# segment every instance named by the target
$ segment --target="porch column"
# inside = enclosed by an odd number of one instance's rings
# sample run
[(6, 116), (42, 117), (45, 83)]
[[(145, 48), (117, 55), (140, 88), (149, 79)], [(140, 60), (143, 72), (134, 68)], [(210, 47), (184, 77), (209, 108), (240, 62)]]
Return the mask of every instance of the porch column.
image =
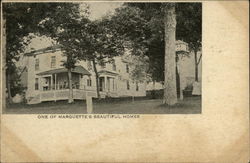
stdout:
[(107, 84), (107, 76), (105, 74), (104, 79), (104, 91), (107, 91), (107, 87), (108, 89)]
[(112, 76), (110, 79), (110, 91), (113, 92), (114, 92), (114, 78)]
[(118, 89), (117, 86), (118, 80), (116, 76), (114, 79), (114, 90), (116, 93)]
[(81, 74), (79, 74), (79, 90), (81, 87)]
[(49, 76), (51, 76), (50, 81), (50, 85), (51, 83), (50, 88), (51, 86), (50, 90), (54, 90), (52, 89), (53, 87), (53, 75), (53, 74)]
[(39, 76), (38, 79), (38, 90), (41, 91), (42, 89), (41, 82), (41, 78), (43, 78)]
[(57, 82), (57, 74), (55, 74), (55, 90), (57, 90), (57, 85), (58, 87)]
[(40, 76), (38, 79), (38, 83), (39, 97), (39, 98), (40, 103), (42, 99), (41, 94), (42, 92), (40, 91), (44, 91), (42, 89), (42, 82), (41, 81), (42, 77)]
[(114, 90), (117, 92), (118, 89), (117, 84), (119, 80), (118, 77), (115, 77), (114, 80), (114, 87), (115, 85)]

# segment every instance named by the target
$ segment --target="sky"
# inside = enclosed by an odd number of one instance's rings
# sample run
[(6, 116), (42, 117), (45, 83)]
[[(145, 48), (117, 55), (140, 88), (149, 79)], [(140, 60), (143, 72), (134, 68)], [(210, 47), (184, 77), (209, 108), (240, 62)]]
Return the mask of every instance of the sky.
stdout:
[[(89, 3), (85, 3), (90, 6), (89, 7), (90, 14), (89, 16), (90, 20), (95, 20), (100, 18), (106, 15), (107, 14), (111, 13), (112, 14), (115, 10), (117, 8), (121, 6), (122, 4), (122, 2), (87, 2)], [(44, 37), (35, 37), (27, 47), (26, 50), (26, 52), (31, 50), (30, 49), (32, 48), (36, 50), (38, 49), (45, 48), (52, 45), (52, 40), (48, 38)], [(84, 7), (84, 5), (80, 5), (83, 7)]]
[(109, 13), (113, 13), (115, 9), (121, 6), (122, 4), (122, 2), (88, 2), (90, 3), (86, 3), (88, 4), (90, 8), (89, 7), (90, 11), (90, 19), (93, 20), (101, 18), (103, 16), (104, 16)]

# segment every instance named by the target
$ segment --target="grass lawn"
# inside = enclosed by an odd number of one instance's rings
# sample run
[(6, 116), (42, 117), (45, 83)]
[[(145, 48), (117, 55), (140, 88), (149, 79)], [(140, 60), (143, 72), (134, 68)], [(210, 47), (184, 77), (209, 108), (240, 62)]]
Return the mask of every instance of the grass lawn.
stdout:
[[(106, 100), (98, 101), (94, 101), (93, 106), (93, 113), (96, 114), (201, 114), (201, 97), (188, 97), (183, 100), (178, 102), (175, 106), (170, 107), (162, 104), (162, 99), (147, 99), (135, 100), (133, 103), (132, 100), (116, 101), (104, 101)], [(86, 105), (85, 101), (76, 101), (72, 104), (68, 104), (67, 101), (60, 101), (56, 102), (45, 102), (38, 104), (31, 105), (23, 104), (12, 104), (7, 107), (3, 112), (5, 114), (86, 114)]]

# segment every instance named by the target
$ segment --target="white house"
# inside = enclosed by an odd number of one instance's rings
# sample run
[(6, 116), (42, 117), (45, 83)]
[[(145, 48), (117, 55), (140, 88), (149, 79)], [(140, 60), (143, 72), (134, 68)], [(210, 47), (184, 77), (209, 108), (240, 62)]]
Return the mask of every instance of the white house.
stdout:
[[(69, 90), (68, 87), (68, 80), (67, 69), (62, 66), (62, 61), (66, 59), (62, 54), (61, 48), (57, 46), (52, 46), (54, 47), (50, 47), (30, 52), (25, 54), (26, 60), (26, 71), (24, 79), (27, 78), (27, 84), (26, 97), (27, 103), (31, 104), (38, 103), (45, 101), (51, 101), (64, 100), (68, 99)], [(131, 64), (128, 59), (129, 55), (122, 55), (114, 58), (114, 62), (101, 65), (97, 65), (97, 71), (98, 69), (100, 92), (101, 98), (110, 97), (142, 96), (146, 96), (146, 82), (141, 82), (132, 80), (129, 75), (131, 71)], [(96, 79), (95, 74), (93, 68), (92, 62), (88, 61), (80, 61), (72, 71), (73, 99), (85, 99), (86, 95), (94, 97), (97, 97), (96, 84)]]
[[(25, 97), (28, 104), (39, 103), (45, 101), (67, 100), (69, 95), (67, 69), (62, 66), (62, 62), (67, 58), (61, 54), (62, 52), (59, 46), (53, 46), (29, 52), (24, 55), (26, 65), (21, 77), (25, 87), (27, 88)], [(146, 90), (161, 89), (163, 88), (162, 82), (156, 83), (154, 87), (152, 83), (140, 82), (132, 79), (130, 74), (133, 69), (133, 58), (126, 53), (122, 56), (115, 57), (113, 63), (107, 63), (103, 65), (97, 65), (97, 67), (99, 78), (99, 87), (101, 98), (109, 97), (146, 96)], [(73, 99), (86, 99), (86, 95), (94, 97), (97, 97), (96, 77), (93, 68), (92, 62), (88, 61), (79, 61), (72, 73)], [(195, 72), (194, 58), (194, 54), (190, 53), (188, 56), (180, 57), (177, 63), (177, 67), (179, 76), (180, 90), (181, 91), (187, 86), (193, 84)], [(189, 53), (187, 42), (180, 41), (176, 41), (176, 51), (179, 52)], [(199, 71), (199, 77), (201, 77), (201, 62), (198, 69)]]

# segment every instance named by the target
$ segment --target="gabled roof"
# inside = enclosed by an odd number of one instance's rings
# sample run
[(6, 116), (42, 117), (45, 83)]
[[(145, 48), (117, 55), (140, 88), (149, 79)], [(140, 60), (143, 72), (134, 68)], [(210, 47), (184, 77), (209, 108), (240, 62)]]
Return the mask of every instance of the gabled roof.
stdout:
[[(42, 72), (37, 74), (38, 75), (50, 75), (52, 74), (65, 73), (69, 71), (65, 68), (58, 68), (60, 69), (55, 69), (47, 71)], [(74, 73), (76, 73), (84, 75), (90, 75), (92, 74), (83, 67), (81, 66), (77, 66), (71, 71)]]
[(45, 53), (58, 51), (62, 49), (62, 46), (60, 45), (55, 45), (53, 46), (52, 46), (36, 50), (34, 50), (24, 54), (24, 55), (29, 56), (31, 56)]
[(114, 76), (119, 75), (117, 73), (105, 70), (101, 70), (97, 73), (103, 75), (109, 75)]

